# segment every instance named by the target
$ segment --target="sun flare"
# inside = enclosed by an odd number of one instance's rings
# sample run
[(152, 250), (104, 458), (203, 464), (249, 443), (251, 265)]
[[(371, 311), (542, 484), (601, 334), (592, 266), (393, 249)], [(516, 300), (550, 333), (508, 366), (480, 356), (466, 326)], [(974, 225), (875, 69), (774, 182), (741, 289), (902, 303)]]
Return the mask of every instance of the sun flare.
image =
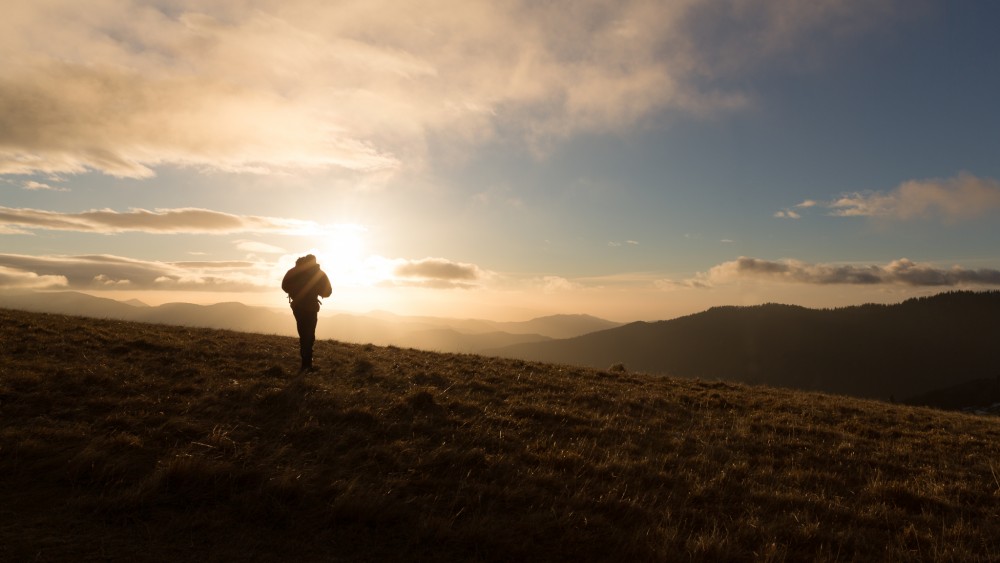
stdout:
[(365, 237), (367, 229), (359, 224), (338, 224), (324, 228), (311, 238), (313, 245), (310, 252), (316, 255), (318, 261), (334, 285), (342, 287), (370, 287), (385, 279), (385, 273), (379, 265), (380, 261), (369, 255)]

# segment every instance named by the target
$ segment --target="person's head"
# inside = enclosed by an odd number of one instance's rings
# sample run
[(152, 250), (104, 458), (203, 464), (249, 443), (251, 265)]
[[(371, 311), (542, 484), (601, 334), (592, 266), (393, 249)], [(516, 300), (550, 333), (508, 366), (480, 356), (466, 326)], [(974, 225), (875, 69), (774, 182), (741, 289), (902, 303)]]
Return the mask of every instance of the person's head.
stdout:
[(296, 267), (302, 267), (316, 264), (316, 258), (313, 254), (310, 254), (300, 257), (296, 260)]

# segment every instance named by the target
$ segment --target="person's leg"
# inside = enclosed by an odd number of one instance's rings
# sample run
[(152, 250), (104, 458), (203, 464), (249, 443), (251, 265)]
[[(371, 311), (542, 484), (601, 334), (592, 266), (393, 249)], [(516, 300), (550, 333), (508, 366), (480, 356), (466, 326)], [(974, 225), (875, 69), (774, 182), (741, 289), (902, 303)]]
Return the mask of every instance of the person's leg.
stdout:
[(317, 325), (317, 312), (310, 312), (306, 321), (306, 328), (307, 330), (304, 343), (305, 351), (303, 357), (303, 363), (308, 370), (312, 368), (313, 349), (316, 337), (315, 338), (315, 333)]
[(306, 311), (294, 311), (300, 343), (301, 370), (311, 369), (312, 365), (312, 353), (315, 340), (315, 332), (317, 324), (317, 313)]

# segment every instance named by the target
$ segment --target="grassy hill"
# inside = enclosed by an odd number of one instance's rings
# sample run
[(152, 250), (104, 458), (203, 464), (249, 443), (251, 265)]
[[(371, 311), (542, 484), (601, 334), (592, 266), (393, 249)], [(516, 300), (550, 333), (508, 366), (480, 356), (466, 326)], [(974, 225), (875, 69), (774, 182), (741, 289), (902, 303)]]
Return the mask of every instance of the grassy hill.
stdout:
[(318, 371), (299, 376), (294, 338), (0, 310), (0, 561), (608, 561), (1000, 561), (1000, 419), (811, 393), (497, 359), (321, 341), (317, 345)]

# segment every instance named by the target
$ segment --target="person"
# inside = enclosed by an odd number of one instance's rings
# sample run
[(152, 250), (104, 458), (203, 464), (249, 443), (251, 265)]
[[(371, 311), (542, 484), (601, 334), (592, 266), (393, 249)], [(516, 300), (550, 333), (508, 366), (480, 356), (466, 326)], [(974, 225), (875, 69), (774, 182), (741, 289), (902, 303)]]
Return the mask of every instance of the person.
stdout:
[(320, 268), (314, 255), (308, 254), (297, 259), (294, 267), (287, 271), (282, 281), (281, 289), (288, 294), (289, 302), (295, 319), (300, 342), (301, 372), (313, 370), (312, 360), (316, 329), (321, 302), (320, 298), (330, 297), (332, 289), (328, 276)]

